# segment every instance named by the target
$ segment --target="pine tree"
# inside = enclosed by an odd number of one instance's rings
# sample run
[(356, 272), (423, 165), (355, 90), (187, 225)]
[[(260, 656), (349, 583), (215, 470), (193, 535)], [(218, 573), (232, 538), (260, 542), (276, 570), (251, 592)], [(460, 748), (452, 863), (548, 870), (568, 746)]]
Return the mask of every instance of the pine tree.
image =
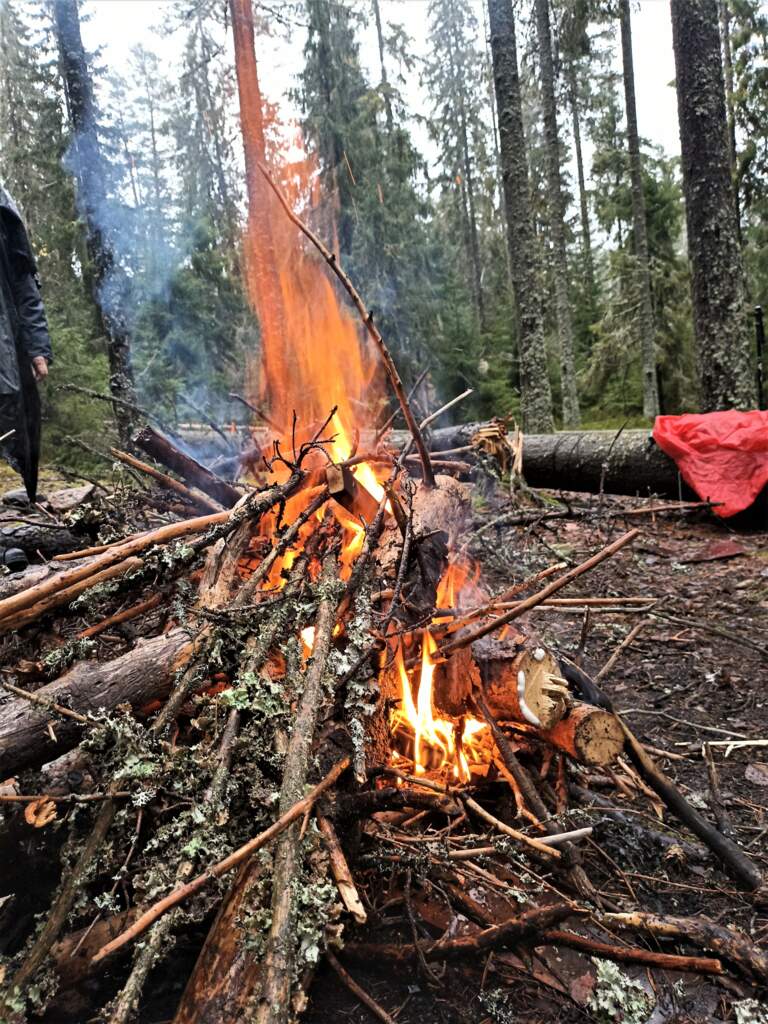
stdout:
[(642, 355), (643, 379), (643, 414), (652, 420), (659, 414), (659, 404), (656, 368), (654, 312), (652, 302), (646, 219), (635, 94), (634, 67), (632, 47), (630, 0), (619, 0), (619, 9), (627, 134), (627, 144), (631, 185), (633, 237), (636, 266), (636, 293), (638, 297), (638, 315), (636, 319)]
[(488, 0), (489, 24), (499, 122), (499, 147), (506, 208), (511, 272), (517, 309), (523, 429), (528, 432), (547, 433), (554, 429), (551, 392), (548, 376), (542, 312), (544, 306), (539, 252), (533, 221), (523, 125), (514, 18), (510, 0)]
[(751, 342), (746, 312), (745, 278), (737, 235), (734, 198), (729, 164), (722, 65), (716, 0), (672, 0), (671, 6), (689, 253), (692, 269), (692, 299), (701, 381), (702, 407), (707, 411), (734, 407), (749, 408), (755, 404), (756, 389), (751, 356)]
[(554, 282), (560, 353), (563, 422), (565, 427), (574, 428), (579, 426), (580, 414), (577, 388), (572, 318), (569, 295), (569, 273), (565, 229), (567, 206), (561, 178), (562, 170), (555, 87), (555, 75), (550, 21), (549, 0), (535, 0), (535, 9), (546, 148), (549, 221), (548, 226), (552, 247)]

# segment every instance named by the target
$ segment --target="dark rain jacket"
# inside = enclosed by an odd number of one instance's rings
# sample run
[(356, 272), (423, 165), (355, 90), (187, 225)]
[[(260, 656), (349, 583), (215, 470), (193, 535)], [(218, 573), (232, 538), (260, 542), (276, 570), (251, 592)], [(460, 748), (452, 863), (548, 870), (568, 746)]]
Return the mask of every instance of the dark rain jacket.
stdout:
[(0, 443), (0, 453), (22, 477), (30, 502), (36, 501), (41, 419), (39, 395), (31, 364), (35, 357), (42, 356), (51, 362), (52, 351), (46, 318), (36, 276), (36, 266), (25, 228), (14, 202), (0, 185), (0, 437), (13, 430), (12, 435)]

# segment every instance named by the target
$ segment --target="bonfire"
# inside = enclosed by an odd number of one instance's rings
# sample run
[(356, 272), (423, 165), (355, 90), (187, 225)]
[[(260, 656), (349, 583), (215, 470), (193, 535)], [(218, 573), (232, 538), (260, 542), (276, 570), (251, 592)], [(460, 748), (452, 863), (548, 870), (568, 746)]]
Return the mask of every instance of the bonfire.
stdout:
[[(94, 549), (61, 555), (38, 582), (0, 600), (0, 631), (20, 630), (88, 595), (97, 601), (143, 589), (141, 600), (101, 619), (58, 651), (58, 678), (32, 691), (22, 685), (23, 665), (5, 679), (13, 698), (0, 709), (0, 778), (9, 778), (4, 799), (26, 804), (27, 821), (42, 828), (75, 807), (66, 868), (40, 926), (4, 970), (5, 1020), (23, 1019), (28, 1001), (51, 1001), (58, 1019), (132, 1020), (153, 967), (185, 931), (199, 935), (172, 1018), (178, 1024), (244, 1020), (283, 1023), (303, 1012), (322, 960), (377, 1018), (394, 1017), (355, 980), (356, 966), (415, 964), (424, 986), (440, 986), (440, 964), (472, 964), (482, 975), (512, 971), (563, 992), (563, 981), (529, 954), (542, 945), (649, 968), (767, 980), (766, 958), (747, 938), (711, 922), (623, 910), (594, 887), (583, 856), (594, 827), (570, 809), (569, 786), (581, 772), (627, 759), (625, 770), (683, 821), (749, 890), (762, 883), (754, 863), (683, 798), (580, 665), (544, 643), (525, 617), (589, 570), (631, 545), (637, 531), (624, 532), (579, 565), (552, 564), (494, 592), (465, 550), (471, 488), (436, 465), (373, 316), (332, 253), (308, 225), (314, 176), (310, 162), (267, 168), (260, 149), (248, 167), (253, 210), (248, 250), (249, 291), (262, 327), (261, 350), (249, 368), (247, 403), (260, 413), (240, 483), (222, 479), (148, 427), (135, 442), (176, 477), (127, 453), (113, 453), (201, 511)], [(87, 662), (85, 643), (111, 626), (154, 614), (164, 609), (165, 626), (110, 662)], [(390, 388), (408, 430), (397, 446), (386, 429)], [(386, 927), (386, 908), (403, 907), (405, 932)], [(653, 945), (627, 939), (631, 933), (657, 937)], [(648, 993), (625, 981), (636, 1001)]]

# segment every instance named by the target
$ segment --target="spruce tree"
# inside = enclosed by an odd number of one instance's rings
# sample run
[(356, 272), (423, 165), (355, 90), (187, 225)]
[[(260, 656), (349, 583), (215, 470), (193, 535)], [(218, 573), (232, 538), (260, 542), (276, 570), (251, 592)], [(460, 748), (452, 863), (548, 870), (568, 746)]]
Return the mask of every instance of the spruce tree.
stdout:
[(511, 271), (517, 310), (520, 359), (520, 381), (523, 429), (528, 432), (544, 433), (553, 431), (552, 399), (548, 375), (542, 311), (544, 306), (539, 250), (534, 228), (523, 124), (514, 17), (510, 0), (488, 0), (489, 25), (498, 113), (500, 158), (505, 201)]
[(692, 299), (701, 384), (702, 409), (753, 408), (757, 396), (752, 362), (750, 333), (746, 310), (745, 278), (736, 228), (734, 196), (729, 164), (724, 87), (716, 0), (672, 0), (671, 6), (689, 255), (692, 269)]
[(637, 119), (631, 27), (630, 0), (619, 0), (619, 9), (628, 151), (631, 188), (634, 253), (636, 264), (636, 292), (638, 299), (638, 312), (636, 323), (642, 356), (643, 400), (643, 414), (652, 420), (659, 414), (659, 404), (656, 367), (654, 311), (652, 301), (645, 204), (644, 199), (641, 158)]
[(567, 205), (562, 183), (562, 162), (555, 90), (555, 73), (550, 18), (549, 0), (534, 0), (542, 97), (547, 167), (548, 226), (552, 247), (554, 286), (560, 353), (563, 424), (569, 428), (577, 428), (581, 422), (577, 387), (572, 316), (569, 294), (569, 272), (565, 230)]
[(423, 77), (432, 101), (431, 133), (438, 147), (444, 196), (453, 209), (456, 229), (463, 242), (469, 284), (479, 331), (484, 332), (487, 326), (483, 279), (483, 268), (478, 221), (478, 189), (490, 166), (484, 117), (486, 100), (481, 72), (483, 59), (476, 46), (478, 27), (468, 0), (430, 0), (428, 10), (430, 50)]

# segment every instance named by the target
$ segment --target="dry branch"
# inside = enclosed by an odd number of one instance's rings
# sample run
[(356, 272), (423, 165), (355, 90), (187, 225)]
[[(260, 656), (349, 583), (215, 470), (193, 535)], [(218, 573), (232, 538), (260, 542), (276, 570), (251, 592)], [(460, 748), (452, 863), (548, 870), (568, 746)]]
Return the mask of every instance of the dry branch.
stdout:
[(175, 472), (192, 485), (198, 488), (226, 508), (232, 508), (243, 496), (238, 489), (218, 477), (195, 459), (181, 451), (166, 437), (160, 434), (151, 427), (146, 425), (133, 439), (134, 444), (158, 462)]
[[(300, 836), (298, 824), (282, 832), (275, 851), (272, 881), (271, 922), (261, 969), (261, 982), (254, 1006), (252, 1019), (257, 1024), (286, 1024), (291, 1015), (291, 989), (295, 966), (296, 937), (295, 931), (296, 897), (295, 889), (301, 869)], [(315, 637), (311, 660), (303, 678), (303, 687), (296, 713), (284, 765), (279, 808), (282, 815), (287, 814), (305, 786), (318, 717), (323, 697), (322, 681), (331, 647), (333, 629), (336, 621), (337, 601), (331, 590), (337, 571), (336, 551), (325, 554), (319, 584), (321, 597), (316, 620)]]
[(518, 618), (526, 611), (536, 606), (583, 574), (613, 555), (638, 536), (639, 531), (635, 529), (629, 531), (585, 561), (572, 569), (530, 597), (518, 604), (514, 608), (467, 633), (441, 646), (439, 653), (444, 656), (454, 650), (468, 645)]
[(222, 505), (218, 502), (214, 501), (202, 494), (193, 492), (189, 487), (130, 454), (115, 448), (111, 448), (110, 453), (113, 457), (122, 463), (154, 479), (165, 488), (173, 491), (189, 502), (206, 509), (210, 512), (222, 511)]
[(332, 786), (350, 763), (348, 758), (344, 758), (335, 765), (315, 787), (268, 828), (185, 885), (178, 887), (143, 913), (133, 924), (116, 938), (101, 948), (93, 958), (93, 962), (100, 962), (143, 933), (161, 916), (203, 888), (214, 878), (221, 877), (278, 836), (287, 828), (310, 810), (318, 798)]

